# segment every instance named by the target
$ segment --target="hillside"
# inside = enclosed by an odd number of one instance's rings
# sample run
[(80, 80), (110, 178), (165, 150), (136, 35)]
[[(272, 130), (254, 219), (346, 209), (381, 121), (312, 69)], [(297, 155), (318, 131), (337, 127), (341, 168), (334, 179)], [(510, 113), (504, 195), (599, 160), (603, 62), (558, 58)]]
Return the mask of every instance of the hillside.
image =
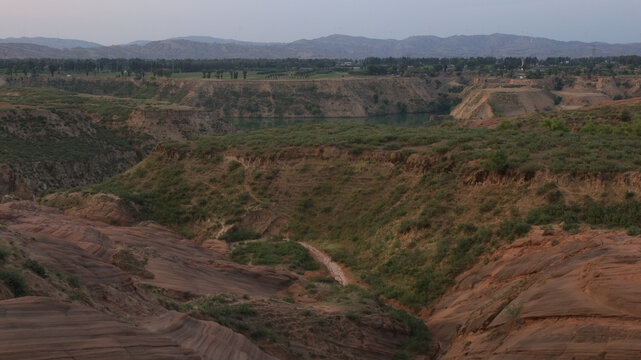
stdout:
[(22, 37), (18, 38), (12, 37), (0, 39), (0, 44), (12, 43), (15, 44), (32, 44), (44, 46), (57, 49), (87, 48), (100, 47), (104, 45), (102, 45), (97, 43), (80, 40), (70, 39), (48, 38), (42, 37)]
[[(1, 194), (0, 215), (0, 316), (13, 325), (0, 328), (0, 333), (11, 334), (20, 329), (20, 342), (0, 340), (1, 358), (55, 357), (52, 334), (63, 334), (66, 349), (80, 357), (132, 354), (132, 358), (384, 359), (469, 358), (627, 358), (638, 352), (636, 269), (641, 228), (641, 114), (637, 76), (548, 77), (533, 79), (451, 76), (429, 78), (407, 77), (325, 80), (239, 81), (182, 79), (14, 78), (0, 88)], [(369, 119), (326, 119), (321, 116), (412, 112), (461, 98), (452, 114), (473, 113), (474, 105), (490, 107), (486, 117), (466, 116), (444, 122), (445, 115), (400, 116), (396, 126), (376, 125)]]
[(99, 183), (130, 168), (146, 156), (157, 142), (163, 139), (184, 140), (205, 134), (224, 133), (235, 130), (228, 122), (221, 121), (212, 113), (187, 107), (177, 107), (167, 103), (107, 97), (89, 97), (78, 94), (49, 89), (0, 87), (0, 166), (2, 173), (0, 180), (0, 195), (13, 195), (23, 199), (32, 199), (36, 194), (57, 189)]
[(0, 58), (77, 58), (88, 59), (111, 58), (172, 59), (207, 59), (258, 58), (273, 59), (296, 58), (336, 58), (359, 59), (370, 57), (517, 57), (537, 57), (542, 58), (563, 56), (568, 57), (610, 56), (627, 55), (641, 55), (641, 44), (620, 44), (569, 42), (523, 36), (499, 34), (486, 35), (464, 36), (460, 35), (444, 38), (433, 36), (416, 36), (401, 40), (383, 40), (341, 35), (335, 35), (309, 40), (300, 40), (284, 44), (258, 44), (209, 38), (189, 37), (147, 42), (130, 45), (121, 45), (64, 49), (55, 48), (59, 43), (25, 40), (37, 45), (15, 43), (9, 44), (0, 44)]
[[(166, 224), (199, 244), (220, 238), (253, 249), (241, 241), (258, 237), (279, 236), (316, 245), (349, 271), (349, 282), (366, 287), (391, 303), (418, 311), (429, 322), (442, 352), (453, 358), (482, 357), (499, 348), (501, 339), (516, 342), (534, 332), (543, 334), (555, 328), (557, 338), (566, 338), (584, 324), (579, 320), (557, 327), (555, 309), (574, 309), (588, 302), (561, 284), (551, 299), (565, 299), (563, 306), (542, 308), (531, 300), (542, 296), (551, 277), (572, 285), (573, 277), (559, 279), (542, 268), (540, 258), (557, 259), (554, 266), (576, 273), (596, 259), (602, 264), (610, 260), (614, 279), (638, 258), (638, 254), (620, 263), (621, 249), (602, 245), (624, 241), (636, 244), (636, 239), (624, 236), (621, 229), (635, 235), (641, 231), (640, 179), (638, 133), (613, 115), (601, 121), (617, 131), (592, 132), (589, 120), (570, 128), (544, 127), (532, 118), (518, 129), (503, 126), (499, 129), (435, 128), (413, 129), (351, 124), (307, 125), (207, 137), (188, 143), (169, 143), (158, 146), (152, 155), (128, 172), (77, 194), (60, 193), (47, 196), (42, 202), (80, 215), (92, 208), (90, 200), (104, 192), (116, 195), (138, 207), (137, 218)], [(634, 351), (634, 341), (619, 342), (614, 334), (607, 337), (585, 337), (592, 344), (614, 356)], [(535, 338), (520, 346), (539, 357), (546, 338)], [(613, 317), (599, 326), (618, 326), (638, 332), (638, 326)], [(631, 299), (620, 280), (607, 280), (612, 293)], [(605, 306), (591, 304), (591, 316), (610, 318)], [(625, 318), (632, 308), (607, 300)], [(473, 322), (479, 312), (489, 320), (481, 325)], [(583, 353), (568, 349), (553, 356)], [(531, 263), (514, 256), (521, 253), (531, 257)], [(517, 348), (498, 350), (509, 356)], [(632, 122), (637, 128), (640, 120), (635, 116)], [(504, 272), (515, 278), (501, 277)]]
[[(387, 359), (407, 347), (413, 336), (409, 331), (410, 318), (378, 304), (362, 292), (341, 288), (318, 271), (307, 277), (288, 271), (262, 266), (246, 266), (228, 260), (224, 254), (183, 240), (180, 236), (159, 225), (115, 226), (65, 215), (58, 211), (28, 202), (11, 202), (0, 205), (0, 296), (0, 317), (4, 320), (0, 326), (0, 355), (3, 359), (48, 358), (59, 356), (98, 357), (197, 359), (203, 358), (264, 359), (294, 359), (318, 357)], [(292, 301), (305, 288), (318, 290), (305, 296), (302, 302)], [(306, 333), (309, 327), (318, 328), (318, 332)], [(335, 347), (338, 342), (349, 346)]]
[(410, 113), (424, 113), (445, 116), (459, 100), (457, 94), (450, 92), (445, 85), (456, 78), (450, 75), (434, 79), (386, 77), (365, 79), (352, 78), (338, 79), (302, 80), (249, 81), (198, 79), (157, 79), (142, 80), (110, 78), (48, 78), (28, 79), (10, 78), (6, 80), (11, 86), (24, 87), (41, 87), (61, 89), (67, 91), (96, 95), (103, 95), (134, 99), (138, 102), (145, 99), (194, 108), (204, 109), (220, 118), (348, 118)]

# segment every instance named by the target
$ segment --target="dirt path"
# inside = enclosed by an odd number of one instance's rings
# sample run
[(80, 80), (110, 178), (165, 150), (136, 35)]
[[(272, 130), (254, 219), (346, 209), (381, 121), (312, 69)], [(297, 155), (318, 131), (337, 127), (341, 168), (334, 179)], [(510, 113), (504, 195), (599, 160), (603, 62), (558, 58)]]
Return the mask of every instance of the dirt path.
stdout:
[[(331, 257), (319, 249), (307, 243), (298, 242), (310, 252), (310, 254), (314, 259), (325, 267), (333, 278), (339, 283), (344, 286), (350, 284), (349, 278), (338, 263), (332, 261)], [(262, 202), (259, 199), (253, 192), (249, 183), (245, 179), (244, 184), (245, 189), (249, 195), (258, 205)], [(225, 156), (225, 160), (237, 161), (242, 165), (244, 169), (247, 169), (246, 164), (238, 158), (234, 156)], [(226, 232), (228, 228), (223, 227), (216, 237), (219, 237)]]
[(344, 286), (349, 284), (349, 280), (345, 273), (339, 264), (331, 260), (330, 256), (318, 249), (308, 243), (300, 242), (302, 246), (309, 250), (311, 256), (318, 262), (325, 266), (332, 277), (338, 282)]

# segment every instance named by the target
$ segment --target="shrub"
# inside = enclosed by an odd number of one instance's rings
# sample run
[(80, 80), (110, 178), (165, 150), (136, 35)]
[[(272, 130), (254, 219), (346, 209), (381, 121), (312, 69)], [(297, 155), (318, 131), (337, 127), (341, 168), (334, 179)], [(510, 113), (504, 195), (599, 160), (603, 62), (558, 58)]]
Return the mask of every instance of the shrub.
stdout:
[(257, 340), (266, 337), (269, 333), (265, 328), (261, 327), (254, 330), (250, 333), (250, 337), (254, 340)]
[(390, 309), (390, 316), (403, 325), (409, 330), (409, 338), (404, 345), (404, 350), (406, 351), (424, 354), (428, 353), (430, 350), (431, 338), (431, 334), (424, 321), (409, 314), (403, 310), (397, 309)]
[(516, 238), (521, 237), (527, 234), (530, 230), (530, 225), (526, 223), (519, 218), (515, 218), (517, 219), (506, 220), (500, 223), (497, 233), (500, 237), (506, 238), (510, 240), (514, 240)]
[(229, 304), (230, 300), (222, 296), (210, 296), (203, 301), (196, 309), (202, 314), (210, 317), (220, 324), (234, 329), (241, 332), (249, 330), (249, 325), (245, 322), (245, 318), (257, 316), (257, 311), (248, 304)]
[(236, 247), (231, 254), (231, 258), (235, 261), (245, 264), (251, 263), (255, 265), (269, 265), (271, 266), (280, 264), (289, 265), (290, 270), (299, 270), (306, 271), (319, 269), (319, 265), (311, 256), (308, 250), (298, 243), (293, 241), (287, 241), (278, 240), (266, 242), (255, 242), (242, 246)]
[(362, 320), (362, 319), (361, 315), (355, 312), (351, 311), (350, 311), (346, 313), (346, 318), (358, 324), (360, 324)]
[(482, 213), (486, 213), (492, 211), (496, 206), (498, 202), (496, 199), (489, 199), (485, 201), (480, 205), (479, 210)]
[(556, 183), (552, 181), (551, 181), (541, 186), (536, 189), (536, 194), (539, 195), (543, 195), (549, 192), (549, 191), (557, 189), (557, 187), (558, 187)]
[(67, 276), (66, 280), (69, 285), (73, 288), (77, 289), (80, 288), (80, 280), (79, 276), (74, 274), (75, 275), (71, 275)]
[(3, 261), (7, 259), (11, 254), (12, 253), (10, 249), (4, 246), (0, 245), (0, 261)]
[(231, 172), (232, 172), (237, 169), (241, 167), (242, 165), (240, 162), (233, 160), (229, 162), (228, 167), (228, 171)]
[(229, 242), (237, 242), (241, 241), (257, 239), (261, 237), (261, 234), (256, 232), (252, 229), (247, 227), (233, 227), (232, 229), (221, 236), (220, 239)]
[(556, 190), (548, 193), (547, 192), (546, 198), (549, 203), (556, 203), (560, 202), (563, 198), (563, 195), (560, 190)]
[(25, 259), (23, 263), (24, 266), (32, 271), (42, 278), (46, 278), (47, 276), (46, 268), (37, 261), (33, 259)]
[(421, 229), (428, 228), (430, 225), (429, 220), (425, 217), (423, 216), (417, 219), (404, 219), (401, 223), (399, 227), (399, 233), (406, 233), (413, 229)]
[(511, 121), (506, 119), (507, 120), (502, 120), (500, 124), (495, 128), (498, 130), (510, 130), (514, 129), (514, 127)]
[(641, 228), (637, 226), (631, 226), (627, 228), (627, 234), (631, 236), (636, 236), (641, 235)]
[(564, 121), (553, 117), (554, 118), (547, 118), (542, 122), (542, 126), (547, 128), (551, 131), (569, 132), (569, 129)]
[(489, 155), (488, 160), (483, 162), (483, 165), (486, 170), (496, 172), (502, 175), (505, 174), (510, 167), (507, 154), (503, 150), (499, 150)]
[(21, 273), (15, 269), (2, 269), (0, 272), (0, 279), (11, 291), (15, 297), (19, 297), (26, 296), (29, 291), (29, 287)]

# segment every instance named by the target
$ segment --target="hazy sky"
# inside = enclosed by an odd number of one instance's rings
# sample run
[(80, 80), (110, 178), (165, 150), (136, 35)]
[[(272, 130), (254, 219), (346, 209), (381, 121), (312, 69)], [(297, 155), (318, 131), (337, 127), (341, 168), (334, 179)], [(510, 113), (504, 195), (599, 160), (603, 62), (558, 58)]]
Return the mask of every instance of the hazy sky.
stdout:
[(0, 37), (38, 36), (72, 38), (93, 41), (108, 45), (141, 39), (156, 40), (185, 35), (203, 35), (252, 41), (290, 41), (303, 38), (313, 38), (334, 34), (360, 35), (369, 37), (402, 39), (414, 35), (428, 35), (447, 36), (459, 34), (478, 34), (503, 33), (547, 37), (562, 40), (620, 42), (641, 42), (641, 0), (366, 0), (123, 0), (0, 0)]

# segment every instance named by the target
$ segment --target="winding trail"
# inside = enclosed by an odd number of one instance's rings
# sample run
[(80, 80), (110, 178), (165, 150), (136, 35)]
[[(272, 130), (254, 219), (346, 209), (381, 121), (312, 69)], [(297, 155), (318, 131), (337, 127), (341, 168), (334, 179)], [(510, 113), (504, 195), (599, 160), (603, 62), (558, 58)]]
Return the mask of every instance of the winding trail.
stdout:
[(330, 256), (313, 246), (307, 243), (298, 242), (309, 251), (311, 256), (318, 262), (325, 266), (332, 277), (339, 283), (344, 286), (349, 284), (348, 278), (341, 267), (338, 263), (332, 261)]
[[(308, 250), (313, 259), (323, 265), (337, 282), (343, 286), (349, 285), (350, 281), (344, 270), (338, 263), (334, 262), (328, 254), (310, 244), (303, 242), (298, 242)], [(254, 194), (250, 185), (245, 178), (243, 185), (246, 191), (256, 203), (258, 207), (261, 202), (261, 200)], [(225, 159), (229, 161), (237, 161), (246, 171), (247, 167), (247, 164), (239, 158), (235, 156), (225, 156)], [(219, 238), (232, 226), (230, 225), (226, 227), (221, 221), (222, 228), (215, 237)], [(287, 238), (288, 242), (291, 239)], [(275, 219), (271, 221), (277, 220)]]

